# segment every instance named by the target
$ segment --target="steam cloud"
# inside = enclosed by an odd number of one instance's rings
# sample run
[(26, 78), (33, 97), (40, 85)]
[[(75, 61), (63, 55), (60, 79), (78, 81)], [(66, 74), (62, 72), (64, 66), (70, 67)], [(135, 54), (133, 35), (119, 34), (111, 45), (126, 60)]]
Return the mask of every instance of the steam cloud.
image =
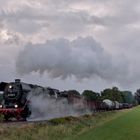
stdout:
[[(43, 88), (37, 87), (38, 88), (34, 88), (29, 94), (28, 98), (31, 102), (31, 107), (30, 105), (31, 111), (31, 115), (28, 119), (28, 121), (48, 120), (49, 119), (62, 117), (69, 116), (77, 116), (91, 113), (92, 112), (88, 109), (90, 108), (85, 108), (84, 100), (82, 100), (74, 104), (69, 104), (67, 98), (61, 97), (55, 98), (57, 97), (52, 97), (48, 94), (49, 90), (48, 92), (47, 88)], [(85, 109), (83, 111), (79, 110), (81, 109)]]
[(113, 81), (115, 78), (115, 82), (118, 81), (124, 80), (124, 78), (127, 72), (127, 65), (123, 62), (115, 61), (114, 60), (111, 55), (106, 52), (101, 46), (100, 44), (95, 41), (92, 37), (86, 37), (84, 38), (80, 37), (72, 41), (65, 39), (50, 40), (43, 44), (29, 44), (25, 46), (23, 50), (19, 53), (16, 63), (17, 72), (22, 75), (31, 73), (32, 72), (38, 72), (42, 75), (46, 71), (52, 78), (56, 78), (60, 77), (60, 78), (64, 79), (73, 75), (78, 79), (88, 78), (99, 77), (106, 80)]

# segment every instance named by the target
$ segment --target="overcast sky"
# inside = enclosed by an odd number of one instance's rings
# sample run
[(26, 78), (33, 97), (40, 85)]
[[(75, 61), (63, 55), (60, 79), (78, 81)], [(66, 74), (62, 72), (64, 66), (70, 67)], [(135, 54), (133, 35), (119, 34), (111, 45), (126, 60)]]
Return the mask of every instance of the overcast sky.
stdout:
[(16, 78), (20, 78), (25, 82), (39, 84), (45, 86), (49, 86), (63, 90), (64, 89), (76, 89), (80, 91), (87, 89), (91, 89), (96, 91), (100, 91), (108, 87), (117, 86), (121, 89), (127, 89), (135, 91), (136, 89), (140, 87), (140, 38), (140, 0), (21, 0), (0, 0), (0, 81), (12, 81)]

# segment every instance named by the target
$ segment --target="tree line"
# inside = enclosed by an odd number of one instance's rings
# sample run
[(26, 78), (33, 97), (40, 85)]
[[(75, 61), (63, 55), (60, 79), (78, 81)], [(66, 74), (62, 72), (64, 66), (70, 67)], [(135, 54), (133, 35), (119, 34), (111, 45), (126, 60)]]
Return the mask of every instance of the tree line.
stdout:
[(131, 94), (133, 93), (130, 91), (122, 91), (118, 89), (120, 88), (116, 87), (111, 87), (113, 88), (109, 88), (105, 89), (99, 93), (97, 92), (95, 92), (91, 90), (84, 90), (81, 95), (78, 91), (74, 90), (69, 90), (68, 93), (72, 93), (76, 95), (80, 95), (84, 96), (87, 100), (92, 100), (97, 101), (98, 99), (98, 101), (102, 100), (107, 99), (114, 101), (117, 101), (121, 103), (127, 103), (135, 105), (140, 104), (140, 89), (137, 90), (135, 94)]

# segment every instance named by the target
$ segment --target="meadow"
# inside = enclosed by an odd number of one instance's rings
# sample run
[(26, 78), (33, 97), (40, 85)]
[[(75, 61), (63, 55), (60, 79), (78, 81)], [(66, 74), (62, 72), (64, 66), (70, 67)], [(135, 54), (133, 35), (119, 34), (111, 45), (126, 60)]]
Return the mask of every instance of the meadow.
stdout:
[(125, 139), (129, 140), (138, 139), (140, 136), (139, 129), (140, 131), (140, 122), (139, 124), (140, 116), (140, 107), (136, 107), (136, 108), (117, 111), (102, 112), (91, 114), (93, 115), (86, 115), (78, 117), (74, 117), (70, 116), (69, 117), (53, 119), (47, 122), (25, 123), (18, 123), (0, 124), (0, 139), (3, 140), (75, 140), (125, 140)]
[(137, 108), (134, 108), (130, 111), (112, 120), (107, 122), (102, 125), (90, 130), (90, 131), (84, 133), (79, 136), (77, 136), (76, 135), (75, 140), (136, 140), (140, 138), (140, 131), (139, 133), (140, 127), (140, 107), (135, 107)]

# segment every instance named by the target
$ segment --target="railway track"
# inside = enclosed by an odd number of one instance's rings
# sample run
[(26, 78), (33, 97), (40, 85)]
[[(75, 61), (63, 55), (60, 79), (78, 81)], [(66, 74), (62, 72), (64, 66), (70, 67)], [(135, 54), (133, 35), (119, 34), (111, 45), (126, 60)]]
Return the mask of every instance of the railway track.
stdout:
[(46, 120), (40, 120), (36, 121), (0, 121), (0, 126), (5, 127), (14, 127), (14, 126), (18, 127), (19, 126), (20, 127), (25, 125), (29, 125), (40, 124), (51, 124)]
[[(48, 120), (35, 119), (31, 118), (33, 119), (28, 119), (25, 121), (26, 120), (21, 120), (17, 121), (17, 120), (4, 121), (0, 121), (0, 126), (4, 126), (8, 127), (13, 126), (19, 126), (20, 127), (26, 125), (42, 124), (53, 125), (53, 122), (52, 124), (50, 120), (52, 119)], [(110, 111), (99, 111), (102, 112), (109, 112), (113, 110), (108, 110)], [(122, 109), (124, 110), (120, 110), (123, 111), (128, 110), (126, 109)], [(94, 112), (94, 114), (98, 113), (99, 112)], [(131, 110), (131, 109), (132, 108), (128, 109)]]

